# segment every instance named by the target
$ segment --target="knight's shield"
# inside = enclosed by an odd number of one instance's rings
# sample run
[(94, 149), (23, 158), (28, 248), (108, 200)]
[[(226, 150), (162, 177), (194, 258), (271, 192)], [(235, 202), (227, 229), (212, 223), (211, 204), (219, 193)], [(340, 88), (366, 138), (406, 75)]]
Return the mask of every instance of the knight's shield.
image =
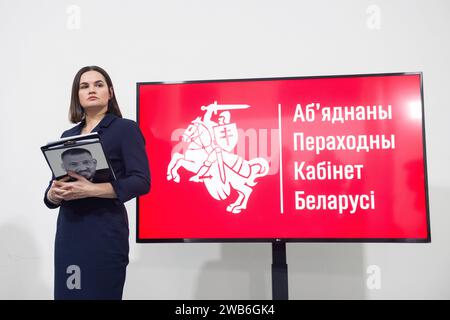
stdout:
[(235, 123), (231, 123), (231, 124), (216, 126), (213, 128), (214, 132), (215, 140), (219, 147), (228, 152), (230, 152), (234, 149), (237, 144), (238, 140), (238, 134), (237, 127)]

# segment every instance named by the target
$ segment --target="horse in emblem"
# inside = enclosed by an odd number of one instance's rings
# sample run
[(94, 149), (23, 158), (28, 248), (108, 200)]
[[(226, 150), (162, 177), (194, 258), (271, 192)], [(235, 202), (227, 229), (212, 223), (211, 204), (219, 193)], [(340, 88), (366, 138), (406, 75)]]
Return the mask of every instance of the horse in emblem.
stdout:
[[(229, 121), (231, 116), (228, 110), (249, 108), (249, 105), (218, 105), (216, 102), (200, 109), (206, 110), (203, 120), (199, 117), (192, 121), (182, 135), (182, 140), (188, 144), (184, 153), (174, 153), (167, 169), (167, 180), (179, 183), (181, 178), (178, 171), (181, 167), (196, 174), (188, 180), (192, 182), (202, 182), (212, 197), (217, 200), (225, 200), (230, 196), (232, 188), (238, 192), (238, 198), (225, 209), (235, 214), (239, 213), (247, 208), (248, 201), (258, 178), (267, 175), (269, 168), (268, 162), (263, 158), (255, 158), (248, 161), (232, 152), (238, 141), (238, 134), (236, 124)], [(218, 123), (211, 120), (212, 114), (216, 114), (218, 110), (226, 110), (220, 114)]]

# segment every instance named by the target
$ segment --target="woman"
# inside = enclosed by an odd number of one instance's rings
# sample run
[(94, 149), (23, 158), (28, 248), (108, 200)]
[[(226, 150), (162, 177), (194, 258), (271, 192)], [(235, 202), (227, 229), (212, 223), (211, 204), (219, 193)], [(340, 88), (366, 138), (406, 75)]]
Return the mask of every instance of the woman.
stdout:
[(55, 245), (55, 299), (121, 299), (125, 279), (129, 248), (128, 240), (129, 234), (127, 214), (124, 203), (136, 196), (146, 194), (150, 187), (150, 175), (148, 161), (145, 150), (145, 141), (136, 123), (130, 120), (123, 119), (116, 99), (110, 77), (101, 67), (89, 66), (79, 70), (74, 79), (69, 113), (71, 122), (80, 124), (62, 133), (62, 137), (97, 132), (100, 136), (104, 149), (116, 176), (116, 180), (108, 183), (94, 183), (74, 172), (67, 173), (77, 181), (69, 182), (67, 177), (61, 180), (52, 180), (45, 192), (44, 202), (50, 208), (60, 208), (58, 218)]

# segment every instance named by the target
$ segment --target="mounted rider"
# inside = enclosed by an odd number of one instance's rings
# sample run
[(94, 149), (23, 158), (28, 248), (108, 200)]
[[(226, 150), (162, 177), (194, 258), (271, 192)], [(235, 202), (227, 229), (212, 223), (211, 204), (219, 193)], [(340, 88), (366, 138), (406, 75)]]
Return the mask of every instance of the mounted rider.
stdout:
[[(215, 102), (207, 106), (202, 106), (200, 110), (205, 111), (202, 123), (206, 126), (212, 139), (211, 148), (207, 148), (208, 156), (199, 170), (196, 175), (190, 178), (190, 181), (197, 182), (202, 182), (206, 178), (211, 178), (207, 174), (214, 163), (217, 163), (222, 183), (226, 183), (226, 177), (223, 156), (223, 151), (231, 153), (235, 147), (238, 141), (238, 135), (236, 123), (230, 123), (231, 118), (231, 114), (228, 110), (249, 108), (249, 105), (219, 105)], [(219, 114), (217, 123), (211, 119), (213, 114), (216, 115), (220, 110), (224, 110)]]

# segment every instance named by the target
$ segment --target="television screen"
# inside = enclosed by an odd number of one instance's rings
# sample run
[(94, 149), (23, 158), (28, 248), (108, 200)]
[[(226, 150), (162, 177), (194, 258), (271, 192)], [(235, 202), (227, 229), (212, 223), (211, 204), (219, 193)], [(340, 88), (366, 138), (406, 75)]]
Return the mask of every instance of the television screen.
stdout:
[(244, 241), (367, 242), (430, 242), (425, 146), (424, 112), (421, 73), (397, 73), (391, 74), (274, 78), (145, 83), (137, 83), (137, 105), (138, 123), (145, 138), (152, 176), (152, 192), (137, 199), (137, 242), (179, 242), (200, 241), (211, 242)]

